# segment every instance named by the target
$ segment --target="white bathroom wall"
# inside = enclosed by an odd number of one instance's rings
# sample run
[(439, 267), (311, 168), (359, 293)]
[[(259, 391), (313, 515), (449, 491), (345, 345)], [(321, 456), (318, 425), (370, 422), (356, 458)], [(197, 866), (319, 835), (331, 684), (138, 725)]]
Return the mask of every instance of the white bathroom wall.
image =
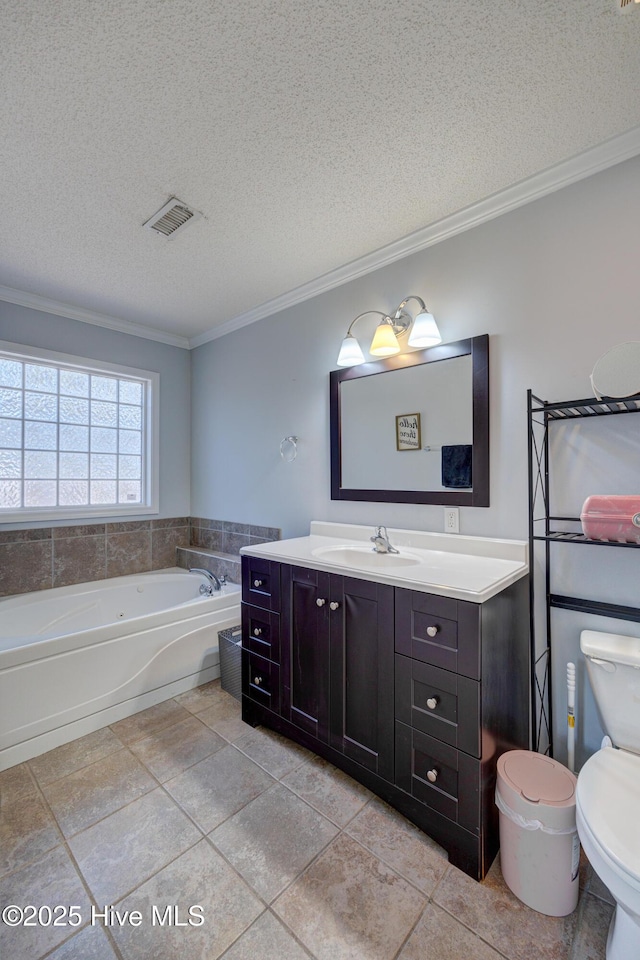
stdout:
[[(527, 387), (547, 401), (590, 397), (589, 373), (598, 357), (615, 344), (640, 337), (640, 158), (635, 158), (371, 274), (195, 349), (192, 355), (193, 408), (192, 514), (225, 517), (282, 528), (284, 537), (306, 534), (311, 518), (443, 530), (442, 506), (331, 501), (330, 497), (328, 380), (349, 321), (366, 309), (390, 310), (408, 293), (422, 296), (436, 317), (445, 342), (488, 332), (490, 338), (491, 507), (460, 509), (461, 533), (524, 539), (527, 535)], [(640, 568), (640, 551), (566, 546), (556, 567), (578, 595), (636, 605)], [(578, 649), (580, 622), (575, 614), (554, 614), (556, 660), (554, 702), (559, 756), (562, 760), (565, 660), (578, 660), (579, 758), (597, 747), (600, 733)], [(558, 485), (575, 516), (589, 483), (572, 486), (596, 459), (606, 480), (611, 440), (597, 438), (596, 451), (576, 435), (568, 478)], [(629, 493), (640, 488), (637, 442), (628, 443), (610, 478)], [(279, 456), (280, 439), (290, 434), (299, 436), (298, 458), (285, 464)], [(605, 620), (606, 628), (640, 636), (639, 625)], [(628, 427), (637, 439), (640, 421)], [(357, 332), (367, 333), (364, 319)]]
[[(188, 350), (125, 334), (98, 326), (0, 301), (0, 339), (77, 356), (106, 361), (158, 372), (160, 376), (160, 506), (158, 518), (189, 516), (190, 506), (190, 354)], [(43, 525), (21, 523), (20, 527)], [(126, 520), (137, 519), (127, 515)], [(110, 516), (111, 523), (118, 518)]]

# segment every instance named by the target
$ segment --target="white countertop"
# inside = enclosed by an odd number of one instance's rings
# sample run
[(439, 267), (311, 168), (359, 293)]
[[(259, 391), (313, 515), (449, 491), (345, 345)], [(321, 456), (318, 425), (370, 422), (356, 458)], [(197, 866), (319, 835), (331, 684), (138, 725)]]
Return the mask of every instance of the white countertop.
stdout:
[(370, 526), (312, 521), (309, 536), (242, 547), (239, 553), (328, 572), (479, 603), (486, 601), (528, 573), (528, 544), (524, 541), (504, 540), (391, 528), (387, 530), (390, 543), (400, 551), (397, 555), (376, 554), (369, 539), (376, 531)]

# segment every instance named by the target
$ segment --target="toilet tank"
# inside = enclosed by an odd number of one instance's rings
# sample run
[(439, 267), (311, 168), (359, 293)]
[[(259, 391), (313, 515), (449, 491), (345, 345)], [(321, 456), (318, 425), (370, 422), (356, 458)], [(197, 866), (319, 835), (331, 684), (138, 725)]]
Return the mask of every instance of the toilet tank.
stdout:
[(588, 674), (605, 730), (616, 746), (640, 755), (640, 638), (586, 630), (581, 632), (580, 647), (586, 658)]

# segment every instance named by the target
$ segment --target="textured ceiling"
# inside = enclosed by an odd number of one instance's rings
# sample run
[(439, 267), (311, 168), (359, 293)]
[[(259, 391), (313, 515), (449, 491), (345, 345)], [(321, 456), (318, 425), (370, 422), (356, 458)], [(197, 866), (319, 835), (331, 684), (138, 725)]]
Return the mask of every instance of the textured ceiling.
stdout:
[[(0, 285), (191, 338), (601, 142), (639, 125), (640, 13), (618, 14), (615, 0), (287, 0), (54, 0), (0, 0), (2, 45)], [(170, 243), (140, 226), (173, 195), (205, 215)]]

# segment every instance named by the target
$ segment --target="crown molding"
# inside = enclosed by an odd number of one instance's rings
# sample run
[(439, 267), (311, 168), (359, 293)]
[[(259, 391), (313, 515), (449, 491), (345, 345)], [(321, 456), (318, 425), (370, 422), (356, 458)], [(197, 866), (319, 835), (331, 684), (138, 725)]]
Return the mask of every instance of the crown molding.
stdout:
[(190, 340), (189, 345), (194, 348), (319, 295), (484, 223), (635, 156), (640, 153), (640, 127), (636, 127), (626, 133), (616, 136), (469, 206), (432, 224), (258, 306)]
[(8, 302), (47, 313), (64, 317), (99, 326), (119, 332), (187, 349), (189, 348), (188, 338), (157, 330), (153, 328), (80, 308), (54, 300), (8, 287), (0, 285), (0, 301)]
[(640, 154), (640, 127), (635, 127), (492, 195), (436, 222), (291, 290), (192, 338), (167, 333), (148, 326), (127, 321), (0, 285), (0, 300), (103, 327), (127, 334), (187, 349), (192, 349), (333, 289), (498, 217), (578, 181)]

